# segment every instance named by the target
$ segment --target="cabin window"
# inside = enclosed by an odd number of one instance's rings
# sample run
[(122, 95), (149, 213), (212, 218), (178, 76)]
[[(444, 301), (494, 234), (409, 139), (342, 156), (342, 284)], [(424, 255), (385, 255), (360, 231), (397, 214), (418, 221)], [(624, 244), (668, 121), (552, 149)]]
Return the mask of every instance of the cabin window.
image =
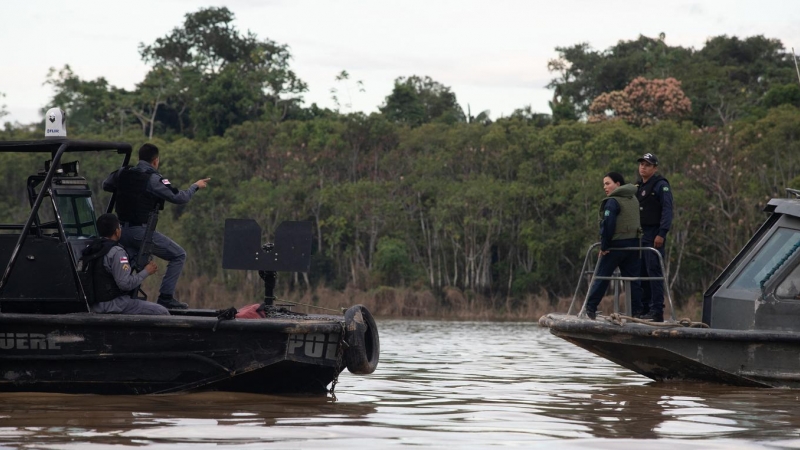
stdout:
[(57, 233), (57, 224), (55, 211), (51, 202), (47, 196), (38, 209), (38, 220), (44, 234)]
[(90, 197), (82, 196), (59, 195), (56, 198), (57, 205), (65, 232), (68, 237), (93, 237), (97, 235), (93, 205)]
[(730, 286), (733, 289), (739, 289), (751, 291), (761, 291), (761, 283), (766, 277), (794, 248), (797, 243), (800, 242), (800, 230), (785, 228), (779, 228), (758, 251), (750, 260), (748, 264), (736, 278)]
[(777, 288), (775, 294), (779, 299), (800, 299), (800, 265), (798, 265), (780, 284)]

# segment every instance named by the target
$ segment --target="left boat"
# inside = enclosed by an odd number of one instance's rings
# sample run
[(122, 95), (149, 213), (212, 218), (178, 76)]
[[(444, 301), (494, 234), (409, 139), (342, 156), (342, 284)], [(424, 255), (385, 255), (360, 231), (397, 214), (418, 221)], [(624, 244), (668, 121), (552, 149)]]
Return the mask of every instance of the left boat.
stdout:
[[(133, 148), (127, 143), (67, 139), (61, 110), (48, 110), (46, 139), (30, 141), (0, 141), (0, 152), (43, 154), (43, 169), (27, 177), (27, 195), (31, 210), (23, 224), (0, 224), (0, 392), (42, 392), (112, 394), (151, 394), (211, 390), (257, 393), (299, 394), (323, 394), (332, 390), (339, 375), (346, 367), (351, 373), (367, 375), (376, 370), (380, 349), (377, 325), (368, 310), (361, 305), (353, 305), (340, 315), (307, 315), (265, 303), (261, 309), (267, 317), (255, 320), (220, 317), (219, 311), (202, 309), (172, 310), (170, 316), (93, 314), (89, 308), (79, 258), (81, 251), (97, 237), (91, 183), (80, 174), (77, 161), (65, 162), (66, 156), (84, 152), (113, 152), (122, 157), (122, 166), (129, 165)], [(226, 220), (224, 268), (269, 271), (308, 271), (311, 248), (310, 223), (286, 222), (277, 229), (274, 246), (259, 245), (261, 230), (252, 220)], [(114, 202), (113, 195), (106, 210), (111, 213)]]

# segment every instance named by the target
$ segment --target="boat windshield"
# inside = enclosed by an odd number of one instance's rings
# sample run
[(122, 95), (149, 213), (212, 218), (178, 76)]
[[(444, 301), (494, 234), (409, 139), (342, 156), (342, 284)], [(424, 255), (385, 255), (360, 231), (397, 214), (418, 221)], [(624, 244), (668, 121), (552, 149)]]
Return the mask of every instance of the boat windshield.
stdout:
[(780, 283), (775, 292), (776, 297), (783, 299), (787, 299), (796, 300), (800, 299), (800, 264)]
[(733, 289), (740, 289), (750, 291), (761, 291), (761, 282), (783, 262), (791, 253), (797, 249), (796, 244), (800, 243), (800, 230), (781, 227), (772, 234), (769, 239), (750, 260), (747, 265), (736, 278), (729, 287)]
[(90, 196), (74, 195), (57, 195), (56, 200), (57, 205), (65, 232), (68, 237), (81, 237), (85, 238), (97, 236), (93, 204)]

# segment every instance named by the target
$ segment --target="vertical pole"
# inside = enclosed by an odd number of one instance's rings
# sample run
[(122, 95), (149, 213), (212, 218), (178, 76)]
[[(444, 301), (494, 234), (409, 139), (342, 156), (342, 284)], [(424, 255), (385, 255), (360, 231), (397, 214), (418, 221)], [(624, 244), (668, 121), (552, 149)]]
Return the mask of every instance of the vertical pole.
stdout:
[(60, 160), (63, 154), (69, 145), (69, 142), (64, 142), (59, 147), (53, 158), (51, 166), (44, 180), (40, 191), (31, 209), (31, 212), (23, 228), (15, 246), (0, 282), (0, 293), (1, 295), (7, 283), (8, 279), (18, 257), (21, 247), (28, 235), (35, 216), (37, 215), (45, 194), (47, 192), (57, 168), (60, 168)]

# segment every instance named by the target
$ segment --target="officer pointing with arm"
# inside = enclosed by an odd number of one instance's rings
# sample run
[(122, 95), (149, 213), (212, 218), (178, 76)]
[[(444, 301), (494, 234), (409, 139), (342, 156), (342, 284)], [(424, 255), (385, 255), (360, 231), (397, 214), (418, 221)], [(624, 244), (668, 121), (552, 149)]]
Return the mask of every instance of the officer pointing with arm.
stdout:
[[(185, 190), (179, 190), (158, 172), (160, 161), (158, 148), (152, 144), (144, 144), (139, 150), (139, 160), (136, 166), (127, 166), (110, 174), (103, 184), (103, 190), (116, 193), (116, 211), (122, 226), (122, 235), (120, 242), (132, 255), (140, 249), (146, 229), (149, 213), (165, 201), (176, 204), (187, 204), (198, 190), (206, 187), (210, 177), (198, 180)], [(153, 235), (153, 255), (168, 261), (167, 269), (161, 284), (157, 303), (169, 309), (186, 309), (189, 305), (175, 299), (173, 295), (186, 258), (184, 249), (168, 237), (156, 231)]]
[[(673, 215), (673, 196), (668, 180), (657, 173), (659, 162), (657, 157), (651, 153), (647, 153), (638, 159), (640, 180), (637, 184), (637, 197), (639, 201), (641, 223), (643, 232), (642, 241), (642, 247), (652, 247), (657, 249), (666, 265), (665, 247), (667, 234), (671, 227)], [(664, 298), (664, 282), (659, 280), (642, 280), (641, 287), (643, 291), (642, 300), (644, 311), (642, 318), (650, 319), (656, 322), (663, 322)], [(641, 259), (641, 277), (662, 277), (663, 273), (657, 255), (651, 251), (643, 251)]]

